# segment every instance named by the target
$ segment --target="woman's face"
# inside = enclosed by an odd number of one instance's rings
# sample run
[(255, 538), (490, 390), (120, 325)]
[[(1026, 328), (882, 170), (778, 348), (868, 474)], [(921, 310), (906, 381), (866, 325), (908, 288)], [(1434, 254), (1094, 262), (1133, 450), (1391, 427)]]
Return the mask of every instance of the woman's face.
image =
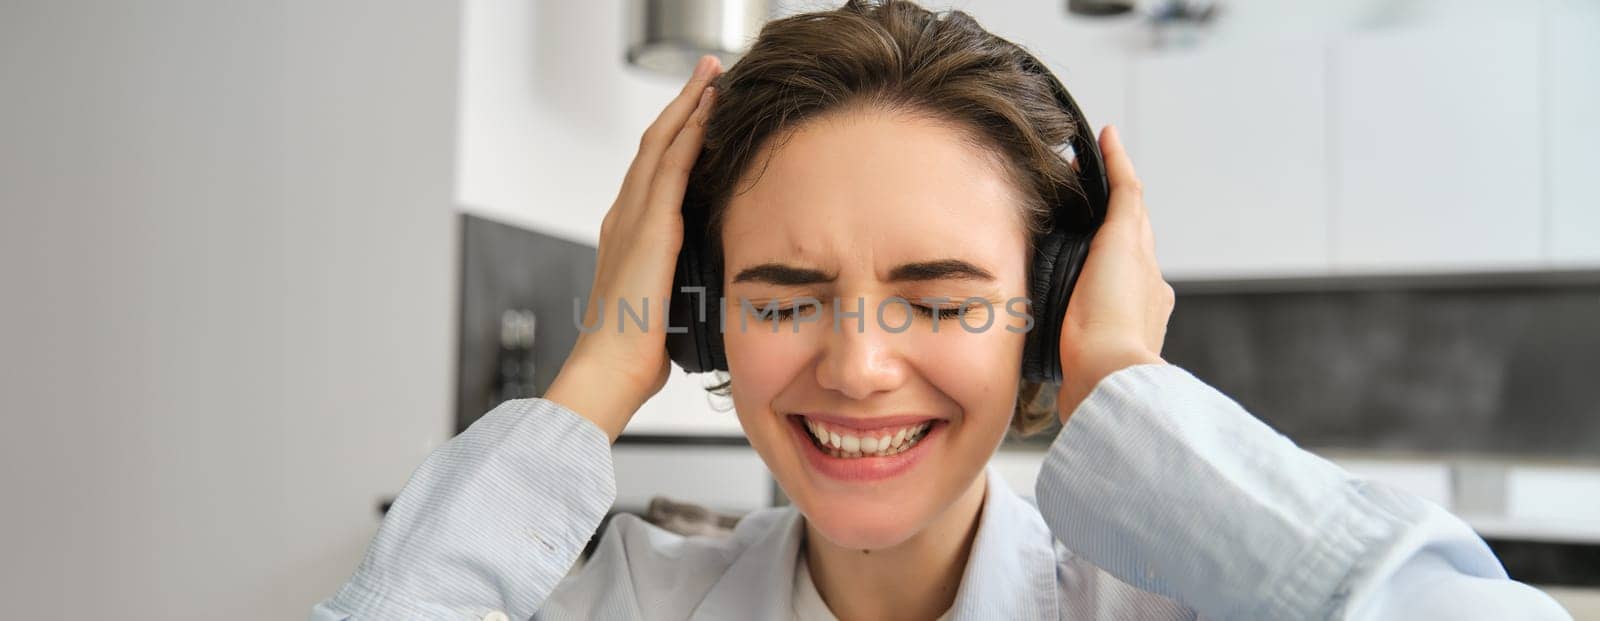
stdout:
[[(762, 170), (764, 155), (754, 158), (749, 175), (729, 204), (722, 230), (727, 324), (724, 335), (733, 399), (743, 429), (788, 496), (822, 534), (837, 545), (865, 549), (890, 547), (918, 533), (972, 486), (1005, 433), (1015, 404), (1024, 336), (1027, 235), (1016, 190), (996, 159), (947, 125), (905, 115), (864, 110), (810, 121), (779, 147)], [(928, 316), (923, 310), (942, 305), (949, 314), (966, 304), (965, 319)], [(759, 316), (769, 306), (796, 310), (790, 319)], [(829, 437), (829, 445), (818, 446), (816, 433)]]

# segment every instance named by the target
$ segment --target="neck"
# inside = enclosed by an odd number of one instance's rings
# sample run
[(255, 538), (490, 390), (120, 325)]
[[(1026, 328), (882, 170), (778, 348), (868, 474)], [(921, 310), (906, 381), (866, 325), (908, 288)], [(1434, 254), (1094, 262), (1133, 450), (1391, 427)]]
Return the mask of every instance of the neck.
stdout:
[(839, 547), (824, 539), (807, 521), (804, 551), (813, 581), (827, 606), (840, 619), (926, 620), (935, 618), (953, 605), (977, 530), (978, 521), (986, 492), (986, 475), (982, 471), (962, 495), (930, 524), (907, 540), (889, 548), (866, 550)]

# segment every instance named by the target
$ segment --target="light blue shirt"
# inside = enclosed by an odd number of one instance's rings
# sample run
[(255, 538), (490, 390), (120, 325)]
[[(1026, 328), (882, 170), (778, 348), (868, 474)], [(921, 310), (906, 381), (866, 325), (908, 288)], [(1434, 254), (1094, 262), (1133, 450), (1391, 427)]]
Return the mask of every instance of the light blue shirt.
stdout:
[[(1102, 381), (1072, 415), (1046, 453), (1033, 500), (1017, 495), (991, 466), (977, 533), (952, 610), (954, 620), (1111, 619), (1571, 619), (1561, 607), (1541, 591), (1508, 579), (1496, 556), (1466, 524), (1433, 503), (1359, 478), (1300, 448), (1246, 412), (1240, 405), (1175, 365), (1139, 365), (1118, 371)], [(355, 574), (333, 597), (313, 608), (312, 619), (789, 619), (803, 518), (793, 506), (762, 509), (744, 516), (731, 536), (679, 536), (626, 513), (612, 518), (593, 556), (577, 574), (567, 575), (616, 497), (609, 441), (597, 425), (554, 402), (527, 398), (504, 403), (427, 458), (401, 491)]]

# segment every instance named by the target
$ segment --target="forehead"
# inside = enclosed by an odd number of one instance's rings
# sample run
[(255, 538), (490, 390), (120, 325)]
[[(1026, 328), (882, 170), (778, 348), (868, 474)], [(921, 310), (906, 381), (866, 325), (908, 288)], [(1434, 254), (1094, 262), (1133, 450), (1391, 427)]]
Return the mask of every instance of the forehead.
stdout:
[(946, 124), (924, 118), (881, 112), (850, 112), (811, 121), (782, 140), (768, 158), (766, 152), (753, 158), (747, 176), (731, 199), (722, 226), (723, 247), (729, 263), (801, 258), (835, 266), (852, 255), (873, 260), (881, 270), (892, 260), (912, 260), (928, 254), (961, 255), (989, 262), (996, 269), (1006, 269), (1005, 262), (1025, 248), (1026, 235), (1017, 188), (995, 155), (973, 143), (966, 134)]

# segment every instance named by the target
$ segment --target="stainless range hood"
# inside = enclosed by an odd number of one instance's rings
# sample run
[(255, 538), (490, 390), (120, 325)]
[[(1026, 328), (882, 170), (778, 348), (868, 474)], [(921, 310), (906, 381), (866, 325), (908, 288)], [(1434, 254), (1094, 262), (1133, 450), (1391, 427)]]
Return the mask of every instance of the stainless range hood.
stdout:
[(726, 68), (736, 62), (772, 15), (773, 10), (769, 0), (632, 0), (628, 5), (630, 26), (626, 59), (630, 64), (655, 72), (680, 78), (690, 73), (699, 57), (706, 54), (718, 55)]

